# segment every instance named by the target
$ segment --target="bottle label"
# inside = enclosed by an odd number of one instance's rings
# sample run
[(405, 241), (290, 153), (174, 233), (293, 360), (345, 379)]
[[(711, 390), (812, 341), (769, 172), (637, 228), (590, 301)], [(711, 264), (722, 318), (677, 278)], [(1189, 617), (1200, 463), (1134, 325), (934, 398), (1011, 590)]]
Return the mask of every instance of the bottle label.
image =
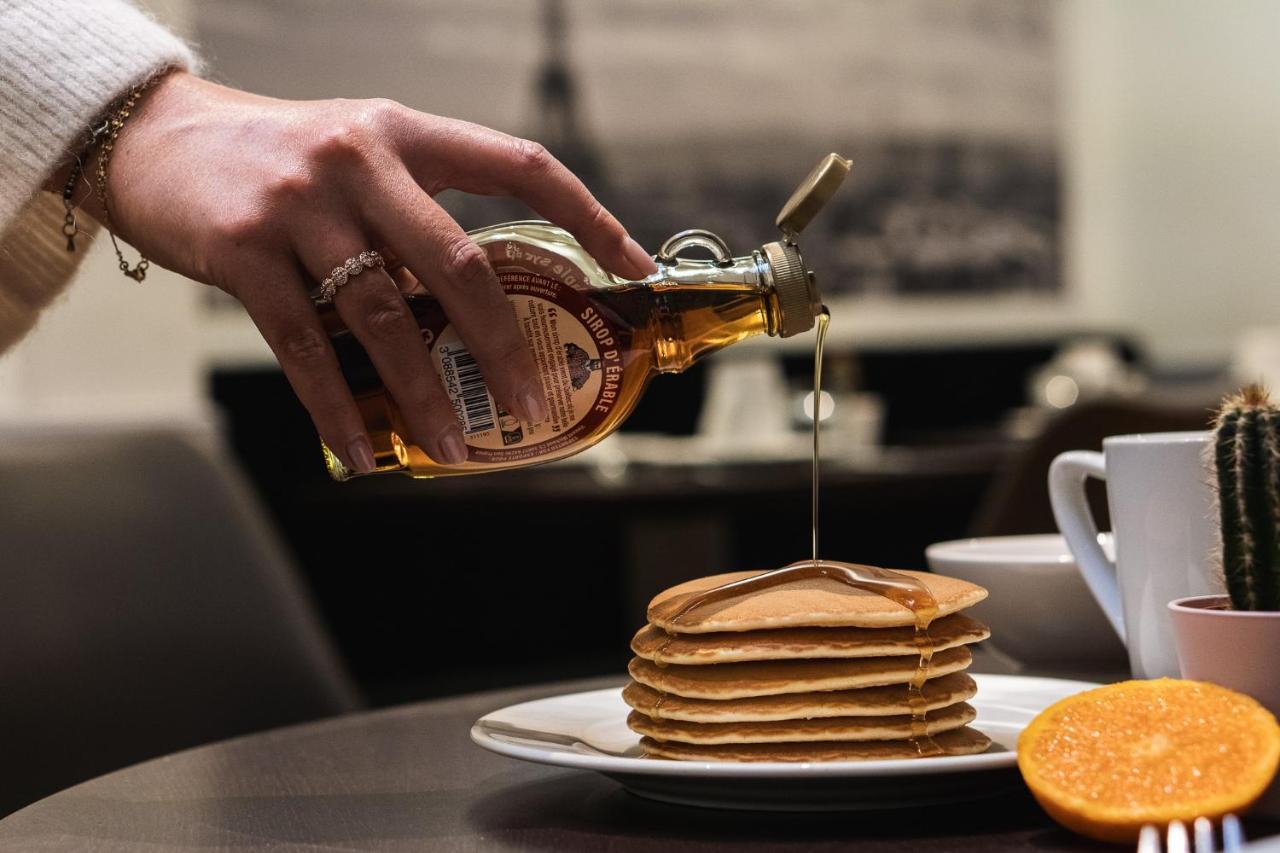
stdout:
[(623, 371), (622, 342), (613, 324), (598, 312), (580, 288), (586, 286), (586, 278), (578, 268), (561, 257), (516, 241), (499, 241), (485, 246), (535, 361), (546, 397), (548, 416), (539, 423), (524, 422), (502, 409), (489, 391), (475, 359), (450, 323), (439, 329), (424, 328), (437, 370), (462, 427), (471, 463), (506, 464), (560, 455), (606, 419), (618, 402)]

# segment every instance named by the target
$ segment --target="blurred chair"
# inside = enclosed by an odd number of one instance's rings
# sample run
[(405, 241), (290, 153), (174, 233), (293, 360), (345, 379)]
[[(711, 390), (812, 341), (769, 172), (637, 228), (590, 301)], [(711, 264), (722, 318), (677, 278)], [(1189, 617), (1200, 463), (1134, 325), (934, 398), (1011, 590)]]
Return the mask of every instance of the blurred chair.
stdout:
[[(1062, 452), (1077, 449), (1100, 450), (1104, 437), (1123, 434), (1207, 429), (1210, 417), (1208, 406), (1170, 406), (1127, 400), (1084, 402), (1067, 409), (1052, 419), (1041, 433), (997, 471), (971, 522), (970, 536), (988, 536), (1057, 532), (1048, 495), (1047, 484), (1048, 469), (1054, 458)], [(1101, 529), (1110, 529), (1101, 483), (1090, 483), (1089, 491), (1095, 517)]]
[[(146, 758), (217, 739), (356, 709), (362, 704), (299, 579), (251, 493), (224, 455), (176, 432), (0, 436), (0, 783), (0, 815), (76, 782)], [(317, 519), (317, 536), (337, 535), (339, 519)]]

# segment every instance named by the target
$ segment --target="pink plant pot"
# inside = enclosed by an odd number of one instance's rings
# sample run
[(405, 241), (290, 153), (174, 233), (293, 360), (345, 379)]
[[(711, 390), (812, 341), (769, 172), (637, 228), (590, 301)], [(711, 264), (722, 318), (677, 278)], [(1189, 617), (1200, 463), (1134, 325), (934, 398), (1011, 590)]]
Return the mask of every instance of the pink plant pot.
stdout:
[(1280, 679), (1275, 664), (1280, 647), (1280, 612), (1233, 611), (1226, 596), (1212, 595), (1179, 599), (1169, 603), (1181, 672), (1184, 678), (1212, 682), (1252, 696), (1280, 718)]
[[(1212, 682), (1253, 697), (1280, 718), (1280, 676), (1275, 667), (1276, 654), (1280, 649), (1280, 612), (1238, 611), (1230, 609), (1229, 599), (1221, 594), (1178, 599), (1169, 604), (1173, 629), (1182, 676), (1187, 679)], [(1251, 814), (1280, 819), (1280, 781), (1278, 779), (1251, 810)]]

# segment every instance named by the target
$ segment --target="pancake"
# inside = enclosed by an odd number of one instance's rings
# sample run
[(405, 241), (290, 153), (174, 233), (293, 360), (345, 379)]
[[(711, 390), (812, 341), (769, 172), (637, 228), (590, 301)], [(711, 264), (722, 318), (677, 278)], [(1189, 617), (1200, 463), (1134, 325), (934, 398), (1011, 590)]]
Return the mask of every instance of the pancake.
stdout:
[[(856, 589), (830, 578), (808, 578), (696, 608), (674, 625), (667, 620), (690, 595), (727, 583), (755, 576), (760, 572), (736, 572), (700, 578), (673, 587), (661, 593), (650, 602), (647, 616), (651, 623), (672, 633), (695, 634), (714, 632), (736, 632), (795, 627), (856, 627), (865, 628), (910, 627), (914, 625), (914, 615), (909, 608), (877, 594)], [(988, 595), (986, 589), (962, 580), (923, 572), (903, 571), (922, 582), (937, 601), (939, 617), (960, 611), (981, 601)]]
[[(689, 744), (672, 741), (662, 742), (649, 737), (642, 737), (641, 746), (646, 755), (653, 758), (699, 761), (749, 762), (817, 762), (822, 761), (911, 759), (920, 757), (915, 745), (906, 740), (892, 741), (737, 744)], [(947, 756), (983, 753), (991, 746), (991, 739), (975, 729), (967, 727), (941, 733), (933, 739)]]
[[(632, 730), (655, 740), (700, 744), (723, 744), (846, 741), (886, 741), (910, 739), (913, 735), (911, 715), (871, 717), (844, 717), (756, 722), (705, 723), (654, 719), (633, 710), (628, 717), (627, 724)], [(962, 702), (928, 714), (925, 724), (925, 734), (932, 735), (964, 727), (977, 716), (972, 706)]]
[[(860, 716), (893, 716), (912, 713), (907, 688), (904, 684), (837, 691), (794, 693), (722, 701), (703, 699), (691, 699), (660, 692), (632, 680), (623, 691), (623, 699), (632, 708), (652, 718), (704, 723), (761, 722), (765, 721)], [(962, 672), (927, 680), (921, 689), (924, 710), (931, 712), (972, 698), (977, 692), (976, 682), (968, 675)]]
[[(918, 658), (914, 656), (830, 660), (755, 661), (705, 666), (671, 665), (662, 667), (642, 658), (632, 658), (628, 668), (632, 679), (656, 690), (689, 698), (722, 700), (790, 693), (802, 693), (908, 683), (917, 673)], [(972, 662), (972, 654), (963, 646), (942, 651), (934, 655), (927, 671), (927, 677), (934, 678), (963, 670)]]
[[(919, 654), (914, 626), (882, 628), (834, 628), (824, 627), (786, 628), (763, 631), (698, 634), (671, 634), (652, 625), (646, 625), (632, 638), (631, 649), (637, 656), (661, 663), (693, 665), (762, 660), (877, 657)], [(954, 614), (935, 621), (928, 629), (928, 648), (938, 651), (984, 640), (991, 634), (985, 625), (963, 614)]]

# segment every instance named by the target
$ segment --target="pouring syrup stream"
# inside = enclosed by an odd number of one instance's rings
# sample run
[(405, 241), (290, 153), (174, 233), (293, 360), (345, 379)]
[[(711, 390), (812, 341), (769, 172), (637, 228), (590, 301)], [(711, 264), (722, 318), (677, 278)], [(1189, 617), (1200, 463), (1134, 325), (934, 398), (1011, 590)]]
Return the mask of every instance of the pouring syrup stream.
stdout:
[(817, 566), (819, 559), (819, 530), (820, 524), (819, 505), (820, 453), (820, 428), (822, 405), (822, 373), (824, 345), (830, 322), (830, 312), (823, 304), (817, 318), (812, 400), (812, 447), (811, 470), (811, 520), (812, 562)]
[[(876, 567), (820, 559), (819, 553), (819, 497), (821, 386), (823, 351), (830, 318), (829, 310), (824, 305), (818, 317), (814, 368), (811, 491), (812, 559), (663, 602), (651, 610), (649, 616), (674, 626), (694, 610), (783, 584), (814, 578), (830, 578), (853, 588), (877, 594), (910, 610), (914, 620), (914, 640), (918, 656), (916, 670), (907, 685), (907, 699), (911, 714), (911, 743), (920, 757), (943, 755), (944, 751), (928, 733), (927, 703), (922, 689), (929, 676), (933, 645), (927, 629), (938, 614), (937, 602), (924, 584), (910, 575)], [(671, 638), (655, 655), (659, 665), (664, 665), (663, 654)], [(652, 713), (657, 716), (665, 695), (660, 695)]]

